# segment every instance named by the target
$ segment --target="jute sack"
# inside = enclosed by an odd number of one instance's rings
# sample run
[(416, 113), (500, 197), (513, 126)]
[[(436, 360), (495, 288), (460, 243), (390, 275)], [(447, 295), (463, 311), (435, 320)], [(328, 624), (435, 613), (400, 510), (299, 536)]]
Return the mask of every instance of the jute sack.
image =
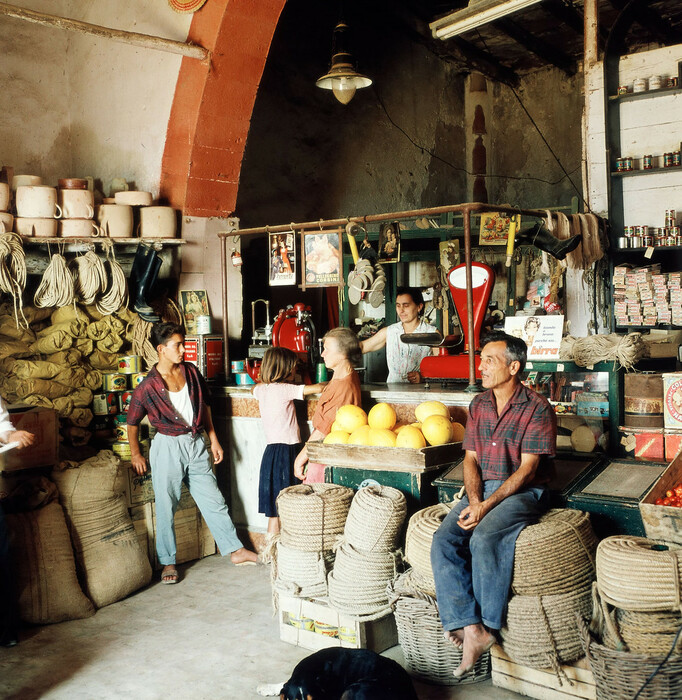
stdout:
[(84, 582), (85, 591), (98, 608), (117, 601), (151, 582), (152, 570), (146, 554), (141, 548), (128, 512), (123, 495), (125, 489), (124, 474), (120, 461), (111, 451), (103, 450), (94, 457), (81, 463), (63, 462), (53, 471), (52, 476), (58, 487), (62, 504), (65, 509), (76, 556)]
[(18, 595), (19, 613), (22, 620), (32, 624), (47, 624), (91, 616), (95, 611), (92, 604), (83, 593), (78, 582), (72, 547), (62, 508), (56, 501), (40, 509), (6, 516), (10, 537), (10, 545), (14, 566)]

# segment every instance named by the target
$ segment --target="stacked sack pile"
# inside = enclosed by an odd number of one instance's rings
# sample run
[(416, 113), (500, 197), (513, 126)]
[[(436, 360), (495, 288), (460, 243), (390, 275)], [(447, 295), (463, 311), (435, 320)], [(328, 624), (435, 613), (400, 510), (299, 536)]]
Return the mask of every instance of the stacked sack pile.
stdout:
[(317, 597), (322, 598), (327, 596), (327, 575), (334, 562), (334, 547), (343, 532), (353, 495), (352, 489), (332, 484), (293, 485), (281, 491), (276, 501), (281, 525), (280, 534), (273, 539), (263, 556), (265, 560), (272, 560), (273, 594), (284, 593), (299, 597)]
[(490, 652), (483, 653), (470, 672), (457, 680), (451, 672), (461, 663), (462, 651), (445, 639), (437, 605), (435, 586), (430, 557), (431, 545), (434, 534), (454, 505), (441, 503), (426, 508), (414, 514), (409, 521), (406, 538), (405, 557), (411, 568), (396, 578), (388, 587), (397, 626), (399, 641), (405, 657), (407, 668), (412, 675), (428, 682), (441, 685), (456, 685), (476, 682), (490, 678)]
[(598, 699), (631, 698), (641, 687), (640, 699), (682, 698), (682, 545), (658, 542), (641, 537), (615, 536), (604, 539), (599, 545), (596, 558), (597, 580), (594, 588), (595, 598), (591, 630), (594, 635), (583, 629), (586, 654), (595, 678)]
[(505, 653), (516, 663), (540, 669), (552, 668), (561, 681), (562, 675), (561, 666), (583, 657), (577, 618), (588, 616), (592, 608), (592, 585), (595, 575), (595, 555), (597, 540), (590, 523), (589, 514), (569, 509), (553, 509), (541, 517), (538, 523), (524, 528), (516, 542), (511, 597), (509, 601), (506, 626), (501, 631)]
[(402, 555), (398, 547), (406, 514), (406, 500), (403, 493), (394, 488), (375, 484), (359, 489), (352, 501), (344, 529), (343, 537), (338, 544), (333, 569), (328, 575), (329, 604), (338, 611), (366, 621), (380, 619), (391, 612), (386, 586), (402, 568)]

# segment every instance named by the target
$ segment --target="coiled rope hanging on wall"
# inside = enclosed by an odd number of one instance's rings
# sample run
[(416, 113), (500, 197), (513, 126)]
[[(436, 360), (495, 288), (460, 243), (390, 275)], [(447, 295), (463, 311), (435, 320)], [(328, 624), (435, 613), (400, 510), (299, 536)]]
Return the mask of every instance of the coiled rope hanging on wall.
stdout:
[[(23, 313), (22, 295), (26, 282), (26, 270), (25, 255), (20, 237), (14, 233), (1, 233), (0, 238), (0, 291), (11, 295), (13, 299), (14, 316), (17, 327), (28, 328), (28, 323)], [(20, 325), (19, 314), (21, 315), (22, 322)]]
[(34, 295), (34, 305), (38, 308), (65, 307), (74, 303), (74, 277), (68, 268), (66, 259), (59, 252), (52, 255), (49, 263), (44, 273), (39, 286)]
[(98, 296), (106, 291), (107, 285), (107, 276), (103, 261), (97, 255), (94, 251), (90, 250), (83, 255), (77, 257), (70, 263), (74, 276), (74, 291), (79, 301), (86, 305), (90, 305), (95, 303)]
[(103, 295), (96, 303), (97, 310), (104, 315), (108, 315), (116, 312), (128, 304), (128, 289), (125, 275), (120, 265), (115, 258), (113, 243), (109, 240), (101, 240), (106, 253), (106, 264), (108, 264), (110, 272), (108, 287)]

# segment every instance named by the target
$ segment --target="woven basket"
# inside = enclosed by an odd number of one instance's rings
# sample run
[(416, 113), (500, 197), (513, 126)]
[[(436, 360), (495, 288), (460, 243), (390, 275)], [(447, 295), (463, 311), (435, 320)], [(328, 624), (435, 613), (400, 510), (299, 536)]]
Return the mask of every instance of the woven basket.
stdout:
[(540, 669), (552, 668), (559, 673), (559, 665), (572, 662), (583, 655), (578, 631), (576, 625), (576, 615), (589, 616), (592, 611), (592, 589), (590, 584), (574, 592), (544, 596), (512, 596), (509, 602), (506, 625), (502, 630), (504, 651), (514, 661), (520, 664)]
[(307, 552), (288, 547), (280, 541), (276, 546), (276, 555), (273, 559), (272, 574), (273, 588), (279, 591), (302, 597), (323, 597), (327, 595), (327, 574), (333, 566), (334, 556), (333, 552)]
[(669, 700), (682, 698), (682, 655), (672, 655), (664, 664), (665, 656), (655, 656), (611, 650), (596, 641), (588, 630), (582, 616), (577, 622), (582, 644), (595, 680), (597, 700), (632, 700), (635, 696), (640, 700)]
[(282, 490), (277, 498), (277, 507), (281, 523), (280, 542), (286, 546), (303, 551), (316, 551), (331, 550), (343, 531), (353, 495), (352, 489), (333, 484), (293, 485)]
[(598, 546), (596, 561), (598, 587), (602, 598), (611, 605), (625, 610), (654, 612), (675, 611), (680, 609), (680, 590), (682, 586), (682, 545), (662, 545), (655, 541), (639, 537), (615, 536), (604, 539)]
[[(613, 634), (610, 626), (605, 626), (603, 644), (610, 649), (635, 653), (665, 656), (671, 649), (679, 629), (682, 625), (682, 615), (678, 613), (638, 612), (615, 609), (615, 627), (618, 634)], [(675, 653), (682, 654), (682, 637), (677, 640)], [(623, 650), (623, 642), (627, 648)]]
[(396, 550), (406, 514), (406, 502), (405, 495), (397, 489), (388, 486), (372, 485), (358, 490), (352, 501), (345, 525), (344, 537), (356, 550), (368, 552), (383, 552)]
[(476, 663), (471, 672), (459, 679), (455, 678), (451, 672), (461, 663), (462, 652), (450, 642), (445, 640), (436, 602), (433, 597), (414, 588), (410, 571), (388, 584), (388, 594), (394, 611), (399, 639), (405, 658), (407, 669), (414, 676), (427, 682), (442, 685), (458, 685), (478, 682), (490, 678), (490, 653), (486, 651)]
[(520, 595), (549, 595), (569, 592), (589, 585), (595, 578), (595, 555), (597, 540), (590, 523), (589, 514), (570, 509), (553, 509), (541, 517), (538, 523), (524, 528), (516, 541), (512, 587), (513, 592)]
[(406, 537), (405, 558), (412, 568), (411, 580), (417, 588), (434, 597), (436, 593), (430, 555), (433, 536), (451, 509), (451, 504), (436, 504), (416, 512), (409, 520)]

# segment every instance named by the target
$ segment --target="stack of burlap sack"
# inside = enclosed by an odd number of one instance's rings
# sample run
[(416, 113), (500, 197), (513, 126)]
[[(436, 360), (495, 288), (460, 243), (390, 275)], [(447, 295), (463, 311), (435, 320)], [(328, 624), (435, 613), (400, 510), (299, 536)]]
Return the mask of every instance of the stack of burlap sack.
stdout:
[(20, 617), (26, 623), (43, 624), (86, 617), (95, 613), (95, 609), (108, 605), (121, 599), (150, 582), (152, 573), (146, 554), (139, 545), (124, 499), (125, 483), (123, 470), (119, 459), (111, 451), (101, 451), (96, 456), (81, 463), (63, 462), (52, 471), (52, 481), (43, 476), (23, 482), (3, 502), (10, 534), (11, 549), (18, 592)]

